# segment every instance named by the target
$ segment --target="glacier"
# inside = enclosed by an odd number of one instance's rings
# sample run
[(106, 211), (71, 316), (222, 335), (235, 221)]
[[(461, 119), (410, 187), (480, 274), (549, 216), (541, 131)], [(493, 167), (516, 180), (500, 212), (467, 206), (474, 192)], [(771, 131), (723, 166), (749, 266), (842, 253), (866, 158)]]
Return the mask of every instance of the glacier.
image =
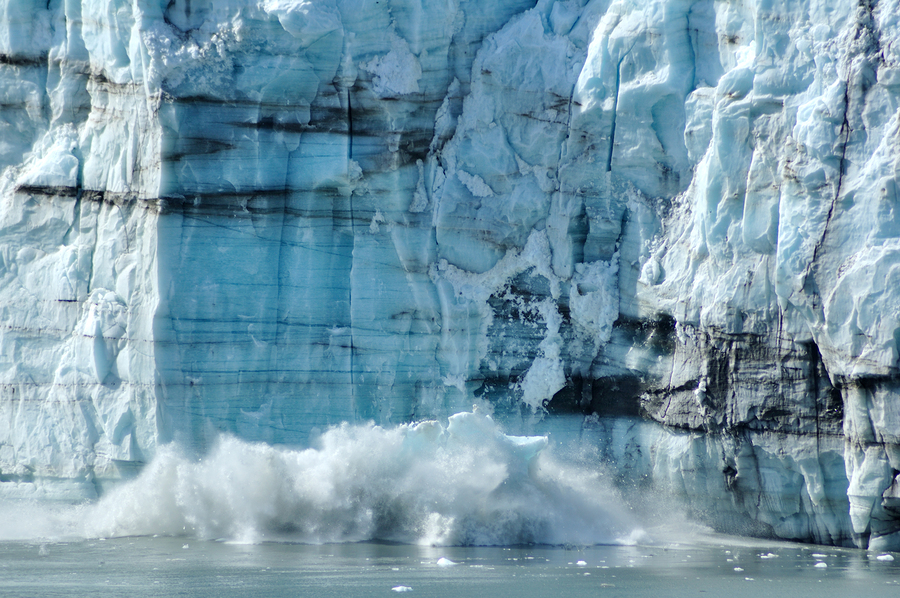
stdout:
[(900, 550), (900, 223), (897, 216), (900, 133), (900, 2), (896, 0), (564, 0), (417, 0), (0, 0), (0, 496), (75, 501), (108, 495), (174, 442), (189, 452), (212, 450), (221, 434), (273, 445), (305, 445), (335, 424), (371, 421), (384, 427), (447, 417), (478, 404), (516, 433), (560, 422), (560, 438), (590, 438), (624, 477), (667, 489), (698, 514), (737, 531), (877, 550)]

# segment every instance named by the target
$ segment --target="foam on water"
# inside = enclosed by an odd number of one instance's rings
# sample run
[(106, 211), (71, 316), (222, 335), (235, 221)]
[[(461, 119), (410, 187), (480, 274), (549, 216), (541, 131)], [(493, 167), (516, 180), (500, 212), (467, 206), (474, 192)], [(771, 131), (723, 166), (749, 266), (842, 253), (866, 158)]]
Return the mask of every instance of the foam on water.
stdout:
[(626, 543), (640, 531), (597, 470), (568, 465), (551, 454), (546, 436), (512, 436), (504, 434), (490, 416), (477, 411), (452, 415), (445, 426), (435, 420), (388, 429), (370, 424), (344, 425), (327, 430), (311, 448), (302, 450), (247, 442), (225, 435), (202, 459), (188, 458), (175, 446), (165, 447), (136, 480), (119, 486), (92, 504), (40, 512), (40, 525), (0, 531), (0, 537), (58, 537), (63, 536), (104, 537), (162, 534), (246, 542), (285, 540), (315, 543), (378, 540), (441, 545), (589, 544)]

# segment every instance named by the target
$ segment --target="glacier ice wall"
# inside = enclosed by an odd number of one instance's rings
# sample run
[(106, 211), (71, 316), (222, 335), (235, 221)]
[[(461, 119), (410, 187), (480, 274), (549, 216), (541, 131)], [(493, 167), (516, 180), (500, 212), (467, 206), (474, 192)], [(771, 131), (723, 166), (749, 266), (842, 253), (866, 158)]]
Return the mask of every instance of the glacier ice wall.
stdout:
[(524, 419), (564, 413), (584, 414), (585, 430), (603, 429), (610, 456), (626, 470), (672, 488), (699, 510), (783, 537), (881, 548), (900, 547), (900, 225), (897, 221), (900, 115), (900, 1), (550, 0), (454, 1), (364, 0), (0, 0), (0, 492), (8, 496), (91, 497), (114, 479), (129, 477), (168, 440), (202, 448), (221, 430), (272, 443), (302, 443), (312, 432), (342, 421), (403, 422), (457, 412), (478, 401)]

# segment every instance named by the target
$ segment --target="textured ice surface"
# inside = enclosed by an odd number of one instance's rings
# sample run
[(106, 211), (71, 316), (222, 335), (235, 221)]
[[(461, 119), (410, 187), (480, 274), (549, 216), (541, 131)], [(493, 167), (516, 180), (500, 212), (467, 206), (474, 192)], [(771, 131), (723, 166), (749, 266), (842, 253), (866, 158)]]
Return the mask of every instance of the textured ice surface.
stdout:
[[(232, 0), (0, 0), (0, 492), (8, 496), (92, 497), (111, 480), (130, 477), (169, 440), (203, 450), (223, 431), (251, 441), (300, 444), (331, 423), (370, 420), (384, 424), (447, 416), (480, 401), (511, 422), (535, 421), (564, 411), (587, 414), (585, 429), (599, 426), (623, 472), (645, 475), (678, 491), (698, 509), (777, 536), (886, 549), (900, 547), (900, 340), (900, 226), (897, 219), (900, 116), (900, 2), (656, 0), (476, 1)], [(630, 415), (660, 423), (634, 426)]]

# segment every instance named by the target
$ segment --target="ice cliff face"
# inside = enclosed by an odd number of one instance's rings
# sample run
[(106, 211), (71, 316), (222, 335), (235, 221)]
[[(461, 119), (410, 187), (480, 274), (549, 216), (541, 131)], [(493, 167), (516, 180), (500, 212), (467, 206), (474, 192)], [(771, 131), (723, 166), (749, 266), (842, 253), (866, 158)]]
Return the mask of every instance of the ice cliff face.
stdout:
[[(169, 439), (202, 446), (220, 429), (267, 442), (303, 442), (311, 430), (349, 419), (400, 422), (452, 413), (480, 400), (507, 414), (585, 413), (585, 429), (603, 429), (607, 453), (626, 471), (669, 485), (699, 510), (783, 537), (882, 548), (900, 548), (900, 195), (900, 1), (590, 1), (222, 0), (0, 0), (0, 491), (7, 495), (90, 496), (107, 481), (128, 475)], [(599, 416), (642, 416), (662, 426)]]

